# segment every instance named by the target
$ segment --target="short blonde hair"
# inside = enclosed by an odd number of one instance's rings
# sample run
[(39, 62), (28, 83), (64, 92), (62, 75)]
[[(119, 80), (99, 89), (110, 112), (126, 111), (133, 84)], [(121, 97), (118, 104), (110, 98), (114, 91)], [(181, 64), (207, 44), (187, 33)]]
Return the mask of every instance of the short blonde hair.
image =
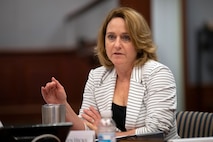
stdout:
[(107, 26), (110, 21), (114, 18), (118, 17), (123, 18), (127, 28), (134, 46), (135, 47), (137, 52), (137, 56), (134, 65), (137, 66), (143, 65), (144, 63), (150, 59), (157, 60), (156, 49), (156, 47), (154, 43), (153, 43), (151, 31), (144, 17), (135, 10), (131, 8), (127, 7), (121, 7), (111, 10), (102, 25), (99, 31), (97, 43), (97, 47), (95, 49), (95, 53), (98, 57), (100, 64), (104, 66), (109, 69), (113, 68), (114, 66), (107, 56), (105, 48), (105, 39)]

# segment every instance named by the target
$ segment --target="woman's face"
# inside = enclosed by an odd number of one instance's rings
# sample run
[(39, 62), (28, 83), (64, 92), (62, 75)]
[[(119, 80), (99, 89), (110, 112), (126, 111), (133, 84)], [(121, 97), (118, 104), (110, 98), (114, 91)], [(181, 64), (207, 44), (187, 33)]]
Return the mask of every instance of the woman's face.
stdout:
[(115, 66), (124, 66), (122, 65), (129, 66), (133, 66), (133, 64), (136, 58), (137, 53), (131, 39), (126, 27), (124, 20), (121, 18), (117, 17), (115, 18), (114, 18), (109, 22), (107, 26), (105, 40), (105, 44), (106, 52), (108, 57), (114, 65)]

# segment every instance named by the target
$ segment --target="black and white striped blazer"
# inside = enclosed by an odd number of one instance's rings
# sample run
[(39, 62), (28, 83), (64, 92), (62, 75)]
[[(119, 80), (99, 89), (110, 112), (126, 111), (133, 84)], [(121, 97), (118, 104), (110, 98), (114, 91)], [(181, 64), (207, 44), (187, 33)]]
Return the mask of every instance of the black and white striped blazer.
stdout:
[[(178, 137), (176, 129), (175, 113), (176, 111), (176, 87), (175, 80), (172, 73), (169, 68), (162, 64), (156, 61), (150, 60), (143, 66), (138, 67), (134, 67), (131, 75), (129, 92), (128, 97), (126, 117), (126, 121), (125, 126), (127, 130), (136, 129), (136, 134), (141, 134), (149, 132), (164, 131), (166, 138), (164, 139), (174, 138)], [(102, 66), (91, 70), (88, 77), (83, 96), (83, 100), (81, 108), (79, 114), (80, 117), (83, 112), (83, 109), (93, 106), (100, 112), (104, 110), (111, 110), (114, 91), (117, 75), (115, 69), (109, 70)]]

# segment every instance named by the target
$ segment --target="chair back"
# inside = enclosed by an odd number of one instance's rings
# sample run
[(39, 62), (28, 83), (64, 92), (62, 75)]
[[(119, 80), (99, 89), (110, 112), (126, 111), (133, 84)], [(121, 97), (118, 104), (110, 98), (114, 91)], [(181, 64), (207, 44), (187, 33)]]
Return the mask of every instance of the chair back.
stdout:
[(177, 127), (178, 133), (181, 138), (185, 138), (202, 137), (209, 137), (213, 136), (213, 113), (206, 112), (190, 111), (179, 111), (178, 113), (177, 111), (176, 117), (177, 123)]

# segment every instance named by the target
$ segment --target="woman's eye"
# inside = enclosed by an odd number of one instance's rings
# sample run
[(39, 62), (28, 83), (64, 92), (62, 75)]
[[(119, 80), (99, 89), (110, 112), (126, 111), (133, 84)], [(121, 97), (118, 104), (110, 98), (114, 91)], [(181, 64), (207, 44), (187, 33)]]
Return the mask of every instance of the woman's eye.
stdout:
[(122, 35), (121, 38), (123, 41), (128, 42), (131, 40), (130, 36), (128, 35)]
[(114, 35), (109, 35), (106, 37), (110, 40), (115, 40), (116, 38), (116, 36)]

